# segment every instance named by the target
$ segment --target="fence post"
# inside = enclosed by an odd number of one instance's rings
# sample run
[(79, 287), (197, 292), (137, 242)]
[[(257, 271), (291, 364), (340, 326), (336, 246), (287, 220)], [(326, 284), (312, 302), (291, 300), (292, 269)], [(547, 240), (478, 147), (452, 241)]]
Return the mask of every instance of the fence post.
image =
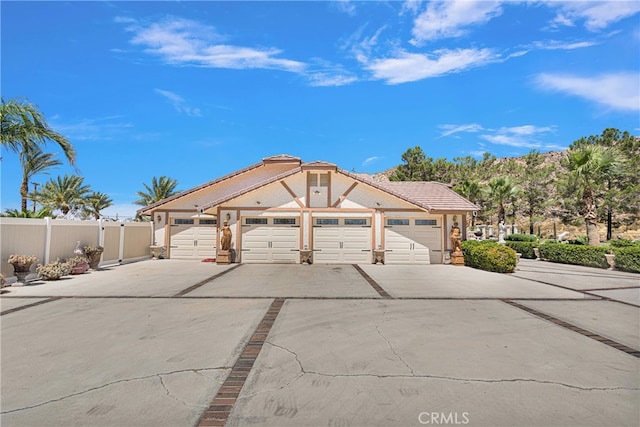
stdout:
[(123, 261), (124, 257), (124, 245), (125, 229), (125, 225), (124, 223), (120, 223), (120, 228), (119, 249), (119, 254), (118, 256), (120, 265)]
[(44, 261), (43, 261), (45, 265), (49, 263), (50, 258), (51, 238), (52, 230), (51, 217), (45, 217), (45, 250)]
[(100, 246), (104, 247), (104, 230), (103, 219), (101, 218), (97, 220), (98, 228), (98, 246)]

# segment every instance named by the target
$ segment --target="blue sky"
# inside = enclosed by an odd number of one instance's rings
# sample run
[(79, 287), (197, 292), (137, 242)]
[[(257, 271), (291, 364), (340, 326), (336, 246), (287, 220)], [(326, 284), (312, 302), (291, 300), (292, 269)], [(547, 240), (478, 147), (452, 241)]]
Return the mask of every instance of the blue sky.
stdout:
[[(6, 99), (20, 97), (38, 105), (53, 128), (67, 137), (77, 149), (77, 171), (94, 190), (108, 193), (117, 204), (104, 213), (121, 218), (134, 215), (136, 192), (154, 176), (166, 175), (178, 179), (181, 191), (250, 165), (270, 155), (288, 153), (307, 161), (325, 160), (351, 171), (375, 173), (397, 165), (406, 149), (419, 145), (431, 157), (481, 156), (486, 150), (499, 157), (522, 155), (535, 148), (543, 152), (564, 149), (575, 140), (614, 127), (640, 136), (640, 1), (559, 1), (502, 2), (336, 1), (331, 2), (213, 1), (177, 2), (1, 2), (1, 95)], [(20, 167), (16, 154), (2, 151), (1, 209), (19, 208)], [(65, 165), (35, 179), (39, 183), (75, 170)], [(50, 143), (48, 151), (59, 151)]]

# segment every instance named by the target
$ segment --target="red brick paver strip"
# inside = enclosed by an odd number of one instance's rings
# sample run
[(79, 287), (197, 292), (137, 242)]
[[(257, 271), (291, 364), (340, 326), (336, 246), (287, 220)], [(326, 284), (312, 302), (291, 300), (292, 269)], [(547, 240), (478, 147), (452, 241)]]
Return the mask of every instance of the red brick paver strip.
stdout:
[(384, 290), (384, 289), (357, 264), (351, 264), (374, 289), (382, 298), (391, 298), (393, 297)]
[(625, 345), (574, 325), (539, 311), (523, 305), (511, 300), (502, 300), (503, 302), (527, 312), (531, 314), (551, 322), (557, 325), (578, 333), (614, 348), (636, 357), (640, 359), (640, 350), (634, 349)]
[(229, 416), (251, 370), (284, 303), (287, 298), (276, 298), (273, 302), (234, 365), (230, 373), (218, 391), (207, 410), (206, 409), (200, 420), (198, 426), (224, 426)]

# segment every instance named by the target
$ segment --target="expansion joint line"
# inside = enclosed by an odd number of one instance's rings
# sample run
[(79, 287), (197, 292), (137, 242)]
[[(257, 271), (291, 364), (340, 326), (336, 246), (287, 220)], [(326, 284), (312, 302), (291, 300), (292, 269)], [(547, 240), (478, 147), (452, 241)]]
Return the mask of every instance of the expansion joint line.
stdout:
[(180, 297), (195, 290), (204, 285), (222, 276), (243, 265), (244, 264), (237, 264), (221, 272), (199, 282), (177, 293), (172, 297)]
[(63, 297), (50, 297), (50, 298), (21, 306), (10, 309), (0, 312), (0, 316), (1, 316), (12, 313), (22, 310), (40, 305), (61, 299)]
[(625, 345), (597, 334), (562, 320), (516, 302), (508, 299), (503, 299), (502, 301), (512, 306), (520, 309), (538, 317), (551, 322), (557, 325), (595, 340), (616, 349), (638, 358), (640, 358), (640, 350), (634, 349)]
[(234, 406), (259, 354), (280, 311), (287, 298), (276, 298), (274, 300), (233, 366), (229, 374), (199, 421), (198, 426), (224, 426)]

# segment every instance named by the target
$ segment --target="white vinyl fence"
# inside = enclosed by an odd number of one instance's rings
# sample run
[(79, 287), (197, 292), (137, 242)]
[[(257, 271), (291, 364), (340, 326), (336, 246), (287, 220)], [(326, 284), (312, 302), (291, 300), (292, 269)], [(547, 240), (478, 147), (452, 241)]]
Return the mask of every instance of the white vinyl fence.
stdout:
[(73, 252), (79, 240), (81, 246), (90, 245), (102, 245), (104, 249), (100, 265), (106, 265), (139, 261), (150, 258), (150, 246), (153, 242), (153, 227), (151, 222), (129, 223), (112, 222), (100, 220), (96, 221), (77, 221), (46, 218), (42, 219), (7, 218), (3, 217), (0, 220), (0, 272), (7, 277), (13, 276), (13, 268), (8, 262), (9, 256), (13, 254), (37, 256), (39, 265), (60, 259), (74, 257)]

